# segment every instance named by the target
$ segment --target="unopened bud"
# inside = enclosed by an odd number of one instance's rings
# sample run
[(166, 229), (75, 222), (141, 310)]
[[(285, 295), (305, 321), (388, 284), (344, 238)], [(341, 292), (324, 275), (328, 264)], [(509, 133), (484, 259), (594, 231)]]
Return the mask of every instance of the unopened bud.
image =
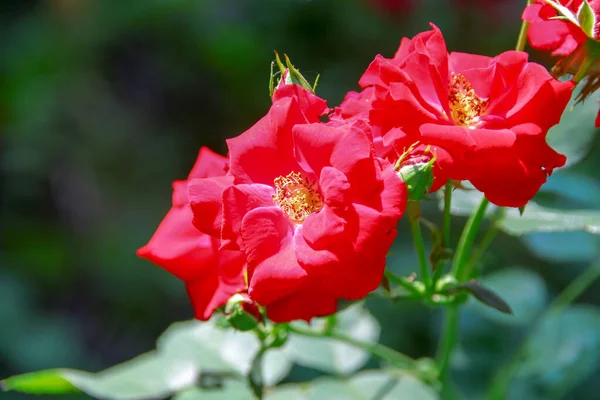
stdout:
[(248, 294), (242, 293), (238, 293), (229, 298), (225, 306), (225, 310), (226, 318), (235, 329), (242, 331), (246, 331), (254, 329), (258, 323), (262, 321), (262, 316), (257, 304), (249, 298)]
[(419, 201), (428, 193), (433, 183), (434, 178), (433, 171), (433, 160), (426, 156), (420, 156), (407, 162), (400, 166), (397, 175), (405, 182), (408, 192), (408, 199), (412, 201)]
[[(300, 72), (291, 62), (288, 56), (284, 54), (285, 66), (282, 62), (277, 52), (275, 52), (276, 60), (271, 65), (271, 72), (269, 86), (271, 98), (275, 91), (283, 86), (291, 84), (296, 84), (302, 87), (308, 91), (314, 94), (318, 81), (319, 75), (312, 86)], [(280, 73), (280, 79), (275, 83), (275, 78), (274, 67), (276, 64)]]

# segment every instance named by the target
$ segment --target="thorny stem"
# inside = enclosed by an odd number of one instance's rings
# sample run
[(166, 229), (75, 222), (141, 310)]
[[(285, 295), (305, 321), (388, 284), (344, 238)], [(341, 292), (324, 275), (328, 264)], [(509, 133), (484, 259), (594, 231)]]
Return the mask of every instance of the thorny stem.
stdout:
[[(538, 326), (545, 318), (559, 314), (585, 292), (596, 280), (600, 279), (600, 259), (583, 272), (570, 283), (557, 297), (546, 311), (537, 320), (534, 326)], [(504, 399), (512, 378), (517, 372), (527, 346), (531, 337), (525, 339), (514, 353), (508, 363), (500, 369), (493, 381), (487, 396), (487, 400), (500, 400)]]

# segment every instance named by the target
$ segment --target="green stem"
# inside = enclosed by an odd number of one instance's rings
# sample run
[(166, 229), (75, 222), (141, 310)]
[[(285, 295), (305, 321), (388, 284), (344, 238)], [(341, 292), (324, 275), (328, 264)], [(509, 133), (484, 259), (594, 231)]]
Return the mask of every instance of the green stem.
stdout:
[[(527, 43), (527, 32), (529, 27), (529, 23), (523, 20), (521, 26), (519, 33), (515, 50), (520, 51), (524, 51), (525, 48)], [(527, 5), (528, 6), (534, 3), (535, 0), (527, 0), (526, 6)]]
[(451, 182), (449, 182), (445, 185), (444, 194), (444, 201), (443, 222), (442, 226), (443, 234), (443, 244), (445, 248), (450, 248), (451, 217), (451, 207), (452, 193), (453, 187)]
[[(451, 221), (451, 206), (453, 186), (450, 181), (445, 185), (444, 192), (444, 206), (442, 228), (442, 244), (445, 249), (450, 249)], [(436, 287), (435, 286), (437, 282), (441, 277), (443, 273), (444, 269), (444, 262), (437, 262), (434, 268), (433, 276), (432, 281), (432, 286)]]
[(497, 234), (501, 229), (501, 225), (500, 224), (505, 215), (506, 209), (500, 206), (492, 218), (492, 225), (488, 231), (484, 235), (481, 241), (474, 251), (465, 268), (467, 271), (472, 271), (476, 264), (483, 256), (495, 238)]
[(421, 298), (423, 295), (414, 285), (413, 283), (406, 278), (398, 276), (387, 270), (384, 272), (388, 280), (393, 283), (403, 287), (412, 294)]
[[(571, 304), (589, 288), (596, 280), (600, 279), (600, 261), (596, 261), (592, 266), (584, 271), (569, 284), (557, 297), (546, 311), (546, 312), (539, 317), (534, 325), (538, 325), (542, 321), (550, 316), (558, 314)], [(527, 337), (513, 354), (510, 360), (504, 367), (500, 369), (493, 381), (487, 396), (487, 400), (500, 400), (505, 399), (505, 395), (509, 387), (511, 380), (518, 370), (529, 340), (531, 339)]]
[(452, 305), (446, 311), (443, 329), (438, 350), (437, 359), (440, 378), (443, 384), (447, 381), (450, 359), (458, 338), (459, 310), (458, 305)]
[(399, 368), (411, 369), (415, 368), (416, 361), (409, 357), (388, 347), (375, 342), (365, 342), (354, 338), (337, 331), (333, 331), (326, 335), (322, 332), (302, 327), (290, 325), (289, 327), (289, 331), (296, 334), (309, 337), (324, 338), (331, 338), (348, 344), (368, 352), (377, 357), (382, 359)]
[[(451, 269), (454, 276), (458, 281), (464, 281), (470, 278), (471, 270), (467, 269), (469, 257), (473, 243), (485, 214), (489, 201), (484, 197), (474, 214), (470, 216), (461, 234), (453, 260)], [(459, 308), (458, 305), (452, 305), (446, 312), (444, 326), (440, 340), (440, 344), (438, 352), (438, 365), (442, 382), (447, 380), (450, 359), (458, 339)]]
[(428, 290), (432, 287), (432, 281), (430, 273), (422, 234), (419, 221), (420, 215), (420, 203), (409, 201), (407, 207), (408, 220), (419, 262), (419, 275)]
[(588, 289), (596, 280), (600, 279), (600, 261), (597, 261), (573, 280), (557, 297), (552, 303), (546, 314), (549, 315), (559, 314), (561, 312), (572, 303)]
[(465, 281), (469, 279), (472, 271), (472, 266), (470, 267), (468, 262), (470, 255), (473, 243), (485, 214), (489, 202), (484, 196), (475, 213), (471, 215), (464, 228), (458, 243), (456, 253), (453, 259), (451, 271), (452, 273), (458, 281)]

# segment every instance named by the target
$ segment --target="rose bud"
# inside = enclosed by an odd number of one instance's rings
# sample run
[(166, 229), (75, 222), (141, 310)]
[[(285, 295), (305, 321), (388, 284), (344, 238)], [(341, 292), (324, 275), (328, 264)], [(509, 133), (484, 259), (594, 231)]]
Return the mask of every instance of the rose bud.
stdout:
[(226, 318), (234, 328), (240, 331), (248, 331), (254, 329), (263, 319), (257, 304), (249, 298), (248, 294), (242, 293), (236, 293), (228, 300), (225, 306), (225, 310)]

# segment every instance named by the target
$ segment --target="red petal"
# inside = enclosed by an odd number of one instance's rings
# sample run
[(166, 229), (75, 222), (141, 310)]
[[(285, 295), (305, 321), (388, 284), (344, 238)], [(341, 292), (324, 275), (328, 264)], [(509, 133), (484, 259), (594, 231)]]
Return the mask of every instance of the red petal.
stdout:
[(288, 84), (282, 86), (276, 90), (273, 95), (273, 102), (277, 102), (278, 100), (289, 97), (295, 97), (309, 122), (319, 122), (319, 117), (326, 113), (328, 110), (326, 101), (313, 94), (296, 84)]
[(218, 256), (218, 269), (215, 265), (214, 273), (186, 283), (186, 288), (194, 309), (196, 318), (202, 320), (208, 320), (216, 308), (225, 305), (228, 300), (232, 295), (245, 289), (245, 284), (243, 274), (243, 270), (246, 265), (246, 261), (245, 254), (240, 251), (234, 251), (220, 250)]
[(222, 176), (220, 177), (197, 179), (192, 179), (187, 186), (189, 203), (193, 212), (193, 225), (200, 231), (215, 237), (220, 237), (223, 210), (222, 199), (222, 194), (224, 189), (233, 184), (233, 177), (229, 176)]
[(214, 152), (206, 147), (202, 147), (200, 150), (196, 161), (188, 176), (188, 180), (195, 178), (202, 178), (225, 175), (228, 163), (228, 159)]
[(244, 219), (242, 229), (242, 235), (248, 258), (249, 268), (249, 295), (259, 303), (266, 306), (280, 299), (296, 292), (304, 283), (308, 273), (298, 263), (294, 249), (292, 238), (294, 234), (290, 223), (278, 207), (256, 209), (248, 213)]
[(311, 246), (317, 249), (325, 249), (337, 241), (344, 233), (345, 225), (345, 221), (332, 210), (329, 206), (325, 206), (322, 210), (309, 216), (304, 223), (302, 229), (302, 233), (304, 237)]
[(235, 183), (259, 183), (271, 185), (276, 177), (288, 175), (291, 171), (299, 171), (299, 167), (294, 157), (293, 151), (292, 130), (294, 125), (308, 122), (296, 98), (284, 98), (274, 102), (267, 115), (260, 120), (252, 127), (237, 137), (226, 140), (230, 153), (230, 172), (235, 178)]
[(333, 167), (326, 166), (321, 171), (319, 182), (320, 189), (324, 199), (325, 204), (335, 209), (345, 209), (349, 204), (350, 200), (349, 196), (351, 187), (347, 177), (339, 170)]
[(313, 318), (332, 314), (337, 311), (337, 300), (334, 298), (324, 293), (317, 293), (309, 289), (282, 299), (272, 304), (267, 307), (267, 315), (272, 321), (278, 323), (296, 320), (304, 320), (308, 322)]
[(196, 318), (200, 320), (208, 320), (217, 306), (212, 305), (213, 297), (216, 293), (218, 286), (218, 277), (216, 266), (214, 270), (211, 274), (198, 279), (186, 282), (186, 289), (194, 310)]
[(382, 160), (381, 162), (384, 166), (382, 174), (384, 187), (381, 193), (381, 201), (382, 207), (380, 211), (382, 212), (384, 218), (387, 219), (390, 226), (395, 227), (403, 214), (406, 207), (406, 203), (408, 194), (404, 182), (399, 178), (394, 170), (392, 165)]
[(203, 276), (216, 267), (216, 251), (218, 243), (209, 236), (201, 233), (191, 224), (193, 216), (189, 207), (174, 207), (167, 214), (148, 243), (137, 251), (137, 255), (148, 260), (170, 272), (183, 280), (196, 279)]
[(223, 192), (222, 196), (223, 206), (223, 217), (221, 234), (222, 244), (223, 248), (227, 248), (233, 250), (238, 250), (242, 248), (240, 232), (243, 219), (248, 212), (258, 207), (272, 207), (274, 204), (272, 198), (275, 190), (271, 187), (266, 185), (256, 184), (241, 184), (226, 188)]

